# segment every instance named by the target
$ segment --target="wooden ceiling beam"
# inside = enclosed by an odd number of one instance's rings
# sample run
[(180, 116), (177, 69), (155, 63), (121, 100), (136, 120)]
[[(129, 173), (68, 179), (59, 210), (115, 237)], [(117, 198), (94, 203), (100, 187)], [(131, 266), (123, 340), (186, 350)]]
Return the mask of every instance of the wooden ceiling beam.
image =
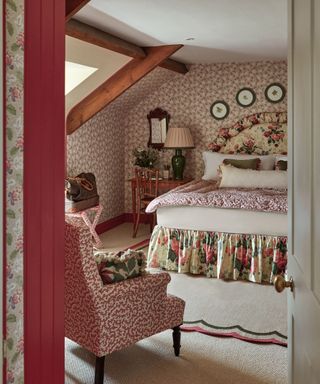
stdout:
[(133, 59), (123, 67), (74, 107), (72, 108), (67, 117), (67, 134), (69, 135), (74, 132), (82, 125), (133, 85), (146, 75), (175, 52), (183, 46), (181, 45), (169, 45), (165, 46), (154, 47), (148, 48), (146, 57)]
[(159, 65), (161, 67), (169, 70), (174, 71), (178, 73), (185, 74), (189, 71), (186, 65), (185, 64), (175, 60), (168, 58)]
[(134, 58), (144, 58), (146, 54), (143, 49), (137, 46), (119, 38), (101, 30), (81, 22), (73, 19), (66, 23), (66, 35), (79, 39), (88, 43), (93, 44), (112, 51)]
[(159, 67), (165, 68), (165, 69), (173, 71), (181, 74), (185, 74), (189, 71), (186, 65), (185, 64), (175, 60), (169, 58), (165, 60), (160, 64), (159, 63)]
[(65, 4), (66, 10), (66, 14), (65, 18), (66, 22), (70, 20), (74, 14), (75, 14), (91, 0), (66, 0)]
[[(147, 49), (140, 47), (94, 27), (73, 19), (66, 24), (66, 35), (79, 39), (88, 43), (96, 45), (133, 58), (145, 58)], [(171, 59), (167, 59), (158, 66), (183, 74), (188, 72), (186, 65), (177, 61)]]

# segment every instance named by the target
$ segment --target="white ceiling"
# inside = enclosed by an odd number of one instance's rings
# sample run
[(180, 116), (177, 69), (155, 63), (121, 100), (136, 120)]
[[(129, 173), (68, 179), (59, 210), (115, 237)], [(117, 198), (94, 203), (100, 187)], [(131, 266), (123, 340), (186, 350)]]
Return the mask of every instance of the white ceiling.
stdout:
[[(287, 0), (133, 0), (92, 0), (74, 17), (79, 20), (141, 46), (148, 46), (166, 44), (184, 44), (183, 48), (171, 57), (186, 63), (203, 63), (241, 61), (249, 61), (287, 58)], [(189, 42), (188, 38), (195, 38)]]

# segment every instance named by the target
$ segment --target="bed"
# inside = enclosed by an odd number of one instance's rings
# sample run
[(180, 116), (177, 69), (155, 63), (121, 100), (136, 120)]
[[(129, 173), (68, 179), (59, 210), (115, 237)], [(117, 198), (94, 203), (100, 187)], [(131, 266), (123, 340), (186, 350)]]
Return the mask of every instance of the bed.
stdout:
[[(152, 233), (148, 254), (148, 265), (182, 273), (203, 274), (209, 277), (214, 277), (230, 280), (247, 280), (258, 283), (272, 283), (275, 275), (285, 273), (287, 261), (287, 193), (286, 189), (217, 188), (217, 180), (204, 177), (205, 180), (197, 180), (169, 192), (152, 201), (146, 210), (150, 212), (157, 211), (157, 224)], [(230, 156), (235, 154), (259, 156), (264, 159), (272, 157), (274, 166), (277, 157), (285, 155), (287, 150), (287, 116), (285, 112), (270, 113), (266, 112), (245, 117), (231, 127), (220, 129), (218, 136), (209, 146), (210, 151)]]

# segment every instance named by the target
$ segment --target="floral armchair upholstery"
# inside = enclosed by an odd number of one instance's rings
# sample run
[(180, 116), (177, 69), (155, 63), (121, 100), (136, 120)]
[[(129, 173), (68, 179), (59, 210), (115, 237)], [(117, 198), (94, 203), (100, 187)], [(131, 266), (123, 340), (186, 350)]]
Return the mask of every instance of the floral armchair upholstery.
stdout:
[(180, 343), (180, 324), (182, 324), (185, 304), (184, 300), (166, 294), (167, 286), (170, 280), (170, 274), (163, 272), (141, 276), (112, 284), (103, 285), (93, 254), (92, 238), (88, 228), (78, 219), (67, 219), (65, 249), (66, 256), (65, 267), (65, 336), (95, 354), (96, 360), (95, 383), (103, 384), (105, 355), (133, 344), (140, 340), (170, 328), (173, 328), (174, 349), (177, 356), (179, 355)]

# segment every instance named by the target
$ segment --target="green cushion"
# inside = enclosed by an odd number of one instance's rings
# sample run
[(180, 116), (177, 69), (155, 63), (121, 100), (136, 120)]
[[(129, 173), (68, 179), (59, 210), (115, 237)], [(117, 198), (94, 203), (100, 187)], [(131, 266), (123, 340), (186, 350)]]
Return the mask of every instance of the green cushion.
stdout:
[(233, 167), (244, 169), (251, 169), (255, 170), (259, 169), (260, 163), (260, 159), (258, 158), (255, 158), (251, 159), (225, 159), (223, 160), (223, 164), (228, 165), (235, 166)]
[(276, 169), (279, 170), (286, 171), (287, 169), (287, 161), (285, 160), (278, 160), (276, 164)]
[(140, 251), (134, 251), (129, 249), (129, 250), (116, 253), (111, 253), (99, 251), (94, 251), (99, 273), (104, 284), (109, 284), (125, 280), (131, 278), (139, 276), (146, 273), (145, 271), (146, 265), (146, 256), (144, 252)]

